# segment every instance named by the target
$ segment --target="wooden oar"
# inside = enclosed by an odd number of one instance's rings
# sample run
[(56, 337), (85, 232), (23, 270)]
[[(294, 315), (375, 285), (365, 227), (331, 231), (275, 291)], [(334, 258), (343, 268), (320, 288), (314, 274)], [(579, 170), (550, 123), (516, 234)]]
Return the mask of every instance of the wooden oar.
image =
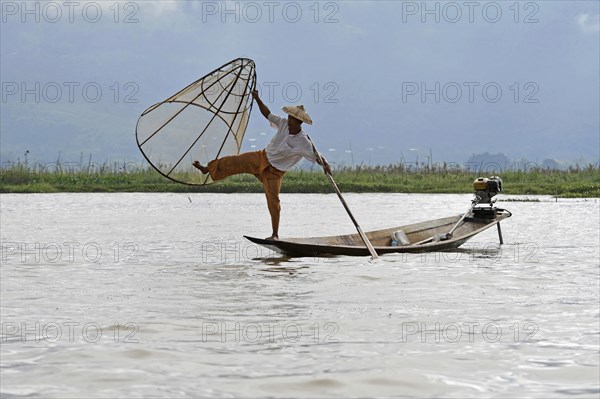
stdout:
[[(371, 255), (372, 259), (378, 259), (378, 255), (375, 250), (371, 243), (360, 227), (357, 222), (344, 199), (332, 175), (326, 171), (325, 172), (336, 192), (341, 202), (351, 219), (356, 228), (358, 233)], [(307, 137), (311, 144), (314, 152), (321, 165), (325, 171), (325, 164), (313, 141), (312, 141), (307, 134)]]

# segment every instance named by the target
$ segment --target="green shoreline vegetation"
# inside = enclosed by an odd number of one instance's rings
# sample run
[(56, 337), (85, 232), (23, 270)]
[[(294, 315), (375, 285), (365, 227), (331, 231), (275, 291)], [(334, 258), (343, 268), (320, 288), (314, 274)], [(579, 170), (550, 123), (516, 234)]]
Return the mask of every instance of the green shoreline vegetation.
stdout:
[[(597, 165), (571, 167), (567, 170), (553, 170), (534, 167), (523, 170), (508, 170), (493, 173), (487, 172), (480, 173), (446, 165), (424, 165), (417, 169), (399, 165), (377, 166), (344, 167), (334, 170), (334, 178), (343, 192), (374, 193), (471, 193), (474, 178), (498, 174), (504, 181), (503, 194), (514, 195), (549, 195), (565, 198), (581, 198), (600, 197), (600, 171)], [(106, 163), (92, 167), (68, 166), (54, 163), (51, 168), (19, 162), (0, 169), (0, 193), (108, 192), (191, 192), (230, 193), (262, 193), (262, 185), (252, 175), (239, 175), (205, 186), (192, 186), (172, 182), (148, 166), (144, 168), (132, 167), (128, 164)], [(321, 170), (291, 170), (286, 173), (282, 187), (281, 193), (332, 193), (333, 189)]]

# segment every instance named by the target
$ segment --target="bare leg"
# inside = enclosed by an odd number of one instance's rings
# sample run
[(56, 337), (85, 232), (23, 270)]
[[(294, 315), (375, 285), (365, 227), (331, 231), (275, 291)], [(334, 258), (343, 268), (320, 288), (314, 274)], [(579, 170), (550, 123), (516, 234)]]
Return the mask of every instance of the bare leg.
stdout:
[(278, 239), (278, 233), (280, 218), (280, 209), (281, 211), (279, 196), (282, 180), (282, 176), (274, 176), (272, 175), (263, 177), (262, 181), (267, 201), (268, 209), (271, 217), (272, 229), (272, 235), (266, 239)]

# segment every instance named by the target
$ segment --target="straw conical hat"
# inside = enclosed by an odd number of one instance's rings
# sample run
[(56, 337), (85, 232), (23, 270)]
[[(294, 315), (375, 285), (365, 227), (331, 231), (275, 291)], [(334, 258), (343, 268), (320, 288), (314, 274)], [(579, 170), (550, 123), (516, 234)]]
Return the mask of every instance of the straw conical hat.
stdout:
[(286, 113), (310, 125), (314, 124), (313, 123), (312, 120), (304, 108), (302, 104), (297, 106), (286, 106), (282, 107), (282, 110)]

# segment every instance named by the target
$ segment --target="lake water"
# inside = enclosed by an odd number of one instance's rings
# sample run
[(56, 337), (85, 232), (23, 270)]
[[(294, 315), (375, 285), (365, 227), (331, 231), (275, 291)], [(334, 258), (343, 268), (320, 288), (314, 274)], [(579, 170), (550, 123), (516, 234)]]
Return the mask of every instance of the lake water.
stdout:
[[(351, 257), (286, 259), (244, 241), (242, 234), (265, 237), (271, 232), (264, 196), (255, 194), (135, 194), (50, 194), (1, 196), (1, 390), (3, 398), (128, 397), (403, 397), (470, 397), (597, 398), (600, 393), (599, 269), (600, 205), (598, 199), (572, 200), (537, 197), (541, 202), (498, 202), (514, 214), (502, 224), (505, 245), (499, 248), (496, 228), (488, 229), (456, 252), (384, 256), (377, 262)], [(470, 204), (471, 195), (345, 194), (346, 199), (364, 231), (464, 213)], [(282, 195), (282, 237), (330, 235), (355, 232), (336, 195)]]

